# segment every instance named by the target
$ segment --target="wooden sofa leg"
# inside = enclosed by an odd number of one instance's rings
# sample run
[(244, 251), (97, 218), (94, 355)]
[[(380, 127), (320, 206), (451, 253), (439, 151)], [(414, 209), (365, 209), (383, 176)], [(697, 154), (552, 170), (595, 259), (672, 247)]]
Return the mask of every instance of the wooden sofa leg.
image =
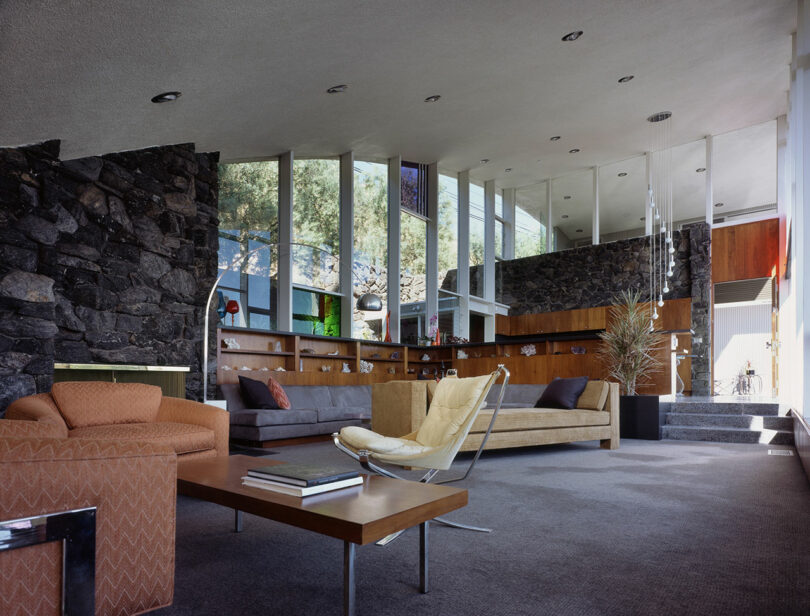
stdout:
[(604, 439), (600, 441), (600, 447), (604, 449), (619, 449), (619, 439)]

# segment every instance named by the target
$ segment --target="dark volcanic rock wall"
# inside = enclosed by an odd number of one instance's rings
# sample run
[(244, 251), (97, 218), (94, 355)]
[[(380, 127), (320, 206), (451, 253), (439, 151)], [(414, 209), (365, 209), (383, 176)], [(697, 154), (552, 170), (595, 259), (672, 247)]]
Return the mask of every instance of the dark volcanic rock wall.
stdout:
[(69, 161), (58, 160), (58, 140), (34, 146), (0, 150), (0, 413), (16, 397), (50, 389), (54, 361), (172, 365), (191, 366), (186, 385), (188, 397), (201, 398), (201, 348), (203, 307), (207, 293), (216, 278), (217, 250), (217, 154), (196, 154), (192, 144), (160, 147)]

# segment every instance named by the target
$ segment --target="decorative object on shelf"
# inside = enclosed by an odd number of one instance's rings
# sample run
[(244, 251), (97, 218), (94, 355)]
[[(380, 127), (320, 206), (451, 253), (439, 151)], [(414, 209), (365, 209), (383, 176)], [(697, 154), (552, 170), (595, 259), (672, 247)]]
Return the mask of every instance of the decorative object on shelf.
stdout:
[(222, 368), (223, 371), (231, 371), (233, 370), (230, 366), (226, 365), (223, 365)]
[(408, 368), (407, 370), (407, 374), (413, 374), (415, 373), (415, 369), (413, 368)]
[(225, 309), (226, 305), (225, 297), (222, 291), (217, 291), (217, 306), (216, 310), (218, 317), (219, 322), (223, 322), (226, 314), (227, 314)]
[(280, 341), (275, 341), (273, 348), (273, 351), (276, 352), (282, 352), (282, 346)]
[(466, 359), (468, 358), (468, 354), (462, 349), (458, 349), (457, 352), (457, 359)]
[(635, 289), (623, 292), (613, 300), (615, 304), (610, 310), (610, 315), (606, 330), (598, 334), (602, 341), (598, 353), (608, 371), (609, 376), (619, 382), (624, 394), (631, 396), (635, 395), (639, 379), (649, 380), (650, 376), (659, 370), (660, 362), (654, 357), (660, 346), (658, 335), (651, 328), (648, 314), (644, 305), (640, 303), (641, 292)]
[[(301, 348), (300, 351), (301, 354), (314, 354), (316, 353), (315, 349), (311, 348)], [(337, 355), (337, 352), (333, 353)]]
[(581, 355), (586, 353), (586, 347), (582, 346), (575, 345), (571, 347), (571, 352), (572, 354)]
[(430, 361), (430, 356), (426, 353), (421, 356), (421, 361)]
[(481, 353), (476, 351), (477, 352), (473, 352), (472, 355), (473, 358), (481, 358)]
[(234, 324), (235, 315), (240, 311), (239, 303), (235, 300), (229, 300), (226, 304), (225, 309), (226, 313), (230, 314), (232, 318), (232, 327)]
[(374, 353), (370, 355), (369, 358), (381, 358), (381, 355), (378, 353)]
[(464, 344), (469, 343), (469, 340), (465, 338), (457, 336), (451, 336), (448, 336), (445, 342), (449, 344)]
[(435, 313), (430, 317), (429, 322), (428, 337), (433, 345), (440, 345), (441, 340), (438, 325), (438, 315), (439, 314)]
[(322, 372), (330, 372), (331, 370), (331, 366), (327, 365), (321, 365), (321, 368), (320, 368)]
[(341, 373), (350, 373), (351, 371), (349, 367), (349, 364), (343, 361)]
[(534, 344), (528, 344), (522, 346), (520, 350), (520, 354), (528, 357), (536, 355), (536, 348)]
[(267, 371), (271, 370), (266, 366), (262, 366), (264, 367), (260, 368), (260, 371)]
[(400, 357), (400, 353), (399, 351), (395, 351), (390, 354), (390, 358), (393, 359), (399, 359)]
[(227, 349), (240, 349), (241, 347), (235, 338), (225, 338), (224, 340), (223, 338), (223, 343)]
[(389, 310), (388, 312), (385, 321), (385, 331), (384, 342), (390, 342), (392, 341), (390, 333), (390, 316), (391, 314)]
[(284, 367), (280, 366), (276, 368), (275, 367), (274, 371), (281, 372), (285, 372), (286, 370)]
[(359, 372), (362, 373), (367, 374), (372, 372), (374, 364), (361, 359), (359, 363)]
[(389, 367), (387, 371), (388, 371), (389, 374), (396, 374), (396, 369), (393, 367)]
[[(327, 355), (335, 355), (335, 356), (339, 354), (339, 351), (337, 349), (332, 352), (327, 353)], [(314, 349), (312, 352), (314, 353)]]
[(249, 371), (253, 370), (249, 367), (244, 365), (240, 368), (238, 369), (241, 371)]
[(510, 353), (506, 352), (504, 352), (503, 356), (506, 357), (511, 357)]
[(418, 345), (423, 347), (426, 346), (430, 346), (432, 341), (430, 337), (424, 336), (420, 336), (417, 341)]
[[(211, 288), (205, 305), (203, 329), (203, 356), (202, 366), (207, 367), (203, 371), (203, 402), (207, 401), (208, 387), (208, 348), (209, 326), (212, 301), (214, 296), (218, 290), (218, 285), (227, 273), (244, 264), (254, 267), (256, 263), (250, 263), (250, 259), (262, 250), (283, 247), (290, 248), (298, 246), (316, 251), (334, 259), (340, 264), (342, 263), (338, 257), (319, 247), (297, 242), (262, 242), (260, 245), (244, 253), (238, 253), (227, 267), (223, 268)], [(358, 311), (382, 311), (382, 301), (379, 296), (369, 293), (364, 293), (358, 299), (355, 306)], [(226, 313), (232, 314), (232, 326), (234, 323), (234, 315), (239, 311), (238, 304), (235, 300), (229, 300), (225, 307)], [(362, 284), (363, 282), (349, 262), (347, 271)], [(232, 301), (236, 309), (232, 312), (228, 309)], [(288, 250), (286, 258), (292, 258), (292, 250)], [(387, 327), (386, 337), (390, 342), (390, 335)]]
[(651, 307), (648, 326), (651, 331), (659, 315), (658, 309), (664, 305), (664, 297), (670, 290), (668, 281), (673, 275), (675, 248), (673, 238), (672, 162), (671, 133), (671, 111), (662, 111), (649, 116), (647, 120), (650, 124), (650, 148), (647, 154), (648, 170), (647, 213), (646, 218), (649, 243), (649, 299)]

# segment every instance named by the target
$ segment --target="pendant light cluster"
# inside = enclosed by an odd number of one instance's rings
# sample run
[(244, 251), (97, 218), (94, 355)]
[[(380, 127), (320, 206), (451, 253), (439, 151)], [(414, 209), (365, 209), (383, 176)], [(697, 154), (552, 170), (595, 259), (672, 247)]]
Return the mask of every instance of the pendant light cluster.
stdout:
[(646, 119), (650, 124), (650, 141), (651, 165), (647, 196), (647, 214), (651, 221), (649, 237), (649, 288), (651, 308), (650, 329), (654, 329), (654, 322), (659, 317), (658, 309), (664, 305), (664, 295), (670, 292), (669, 280), (672, 276), (675, 263), (674, 259), (672, 181), (671, 134), (671, 112), (663, 111), (652, 115)]

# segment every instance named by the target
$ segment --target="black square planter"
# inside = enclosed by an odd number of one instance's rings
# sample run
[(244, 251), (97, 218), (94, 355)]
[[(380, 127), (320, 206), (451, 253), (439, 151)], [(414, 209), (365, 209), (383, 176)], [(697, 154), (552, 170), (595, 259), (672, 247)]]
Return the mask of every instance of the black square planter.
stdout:
[(659, 410), (659, 397), (655, 395), (638, 395), (634, 396), (620, 396), (620, 437), (650, 440), (661, 440), (661, 424)]

